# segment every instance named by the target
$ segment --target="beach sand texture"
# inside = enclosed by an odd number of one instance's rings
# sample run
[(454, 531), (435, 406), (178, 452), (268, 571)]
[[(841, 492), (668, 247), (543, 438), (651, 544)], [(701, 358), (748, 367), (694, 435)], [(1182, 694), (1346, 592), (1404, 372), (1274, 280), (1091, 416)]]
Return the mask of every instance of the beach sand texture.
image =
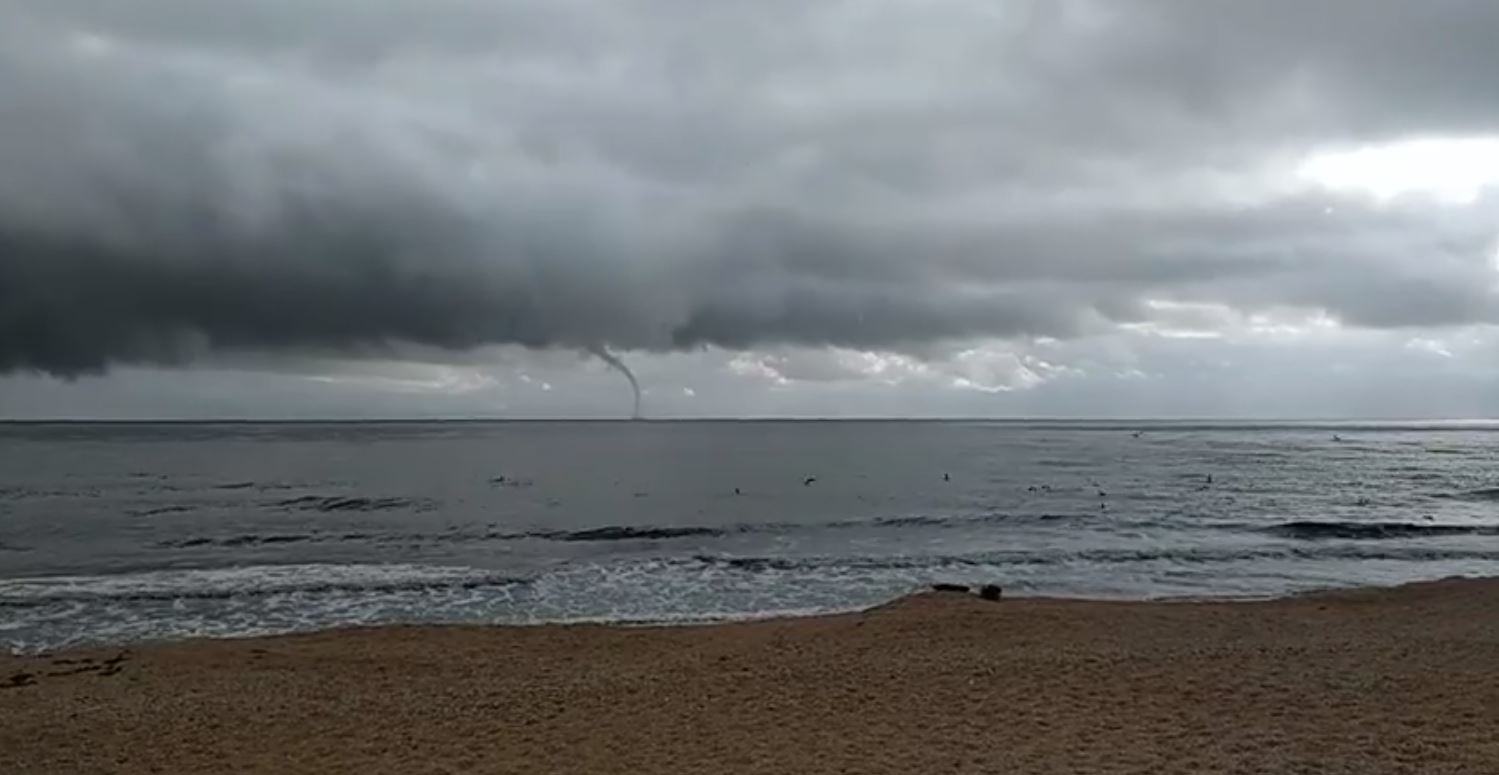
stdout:
[(588, 626), (496, 627), (386, 627), (258, 639), (185, 642), (32, 657), (0, 657), (0, 772), (7, 773), (1116, 773), (1499, 773), (1499, 580), (1448, 580), (1385, 590), (1348, 591), (1265, 602), (1125, 603), (1031, 599), (990, 602), (957, 593), (925, 593), (859, 614), (682, 628)]

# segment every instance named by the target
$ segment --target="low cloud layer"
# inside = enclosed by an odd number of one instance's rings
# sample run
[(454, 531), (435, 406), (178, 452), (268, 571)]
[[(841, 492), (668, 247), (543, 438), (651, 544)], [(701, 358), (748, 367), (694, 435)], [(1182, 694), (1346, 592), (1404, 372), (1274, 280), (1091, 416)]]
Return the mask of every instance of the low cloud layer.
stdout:
[[(1326, 319), (1346, 329), (1482, 327), (1499, 321), (1499, 191), (1480, 188), (1461, 206), (1417, 192), (1391, 199), (1331, 189), (1299, 173), (1310, 154), (1414, 138), (1479, 136), (1499, 125), (1499, 4), (1471, 1), (1209, 2), (1105, 1), (754, 3), (437, 0), (252, 0), (225, 12), (192, 0), (0, 0), (0, 370), (73, 376), (124, 364), (183, 364), (222, 353), (397, 358), (414, 348), (465, 351), (489, 345), (633, 351), (877, 351), (960, 364), (965, 341), (1076, 341), (1177, 324), (1185, 309)], [(1019, 357), (1009, 365), (951, 366), (942, 378), (981, 386), (991, 371), (1037, 373)]]

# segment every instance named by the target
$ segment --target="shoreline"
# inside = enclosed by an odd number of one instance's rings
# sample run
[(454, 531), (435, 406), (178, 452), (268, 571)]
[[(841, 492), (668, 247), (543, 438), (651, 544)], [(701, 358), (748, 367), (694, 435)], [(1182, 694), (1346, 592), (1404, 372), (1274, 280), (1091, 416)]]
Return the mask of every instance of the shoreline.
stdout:
[[(710, 628), (720, 626), (781, 621), (789, 622), (866, 613), (913, 598), (940, 593), (934, 584), (926, 584), (884, 601), (865, 606), (789, 610), (742, 614), (710, 615), (660, 619), (619, 619), (597, 617), (521, 622), (489, 622), (443, 621), (417, 622), (395, 621), (366, 624), (338, 624), (330, 626), (275, 631), (111, 641), (87, 641), (59, 648), (0, 650), (0, 660), (7, 658), (65, 657), (71, 654), (116, 649), (141, 649), (203, 642), (272, 639), (344, 632), (359, 632), (384, 629), (426, 628), (529, 629), (537, 628), (598, 627), (632, 629)], [(1390, 585), (1329, 586), (1275, 594), (1163, 595), (1154, 597), (1066, 595), (1030, 595), (1005, 591), (1003, 601), (1075, 602), (1109, 604), (1224, 604), (1272, 602), (1302, 597), (1368, 590), (1390, 590), (1408, 586), (1443, 582), (1480, 581), (1499, 577), (1469, 576), (1452, 576)], [(970, 585), (973, 596), (977, 594), (977, 585)]]
[(994, 602), (958, 593), (926, 592), (856, 612), (697, 625), (378, 625), (259, 637), (179, 640), (0, 658), (0, 772), (203, 772), (888, 772), (1187, 773), (1216, 772), (1499, 773), (1499, 578), (1463, 578), (1303, 593), (1269, 599), (1128, 601), (1016, 597)]

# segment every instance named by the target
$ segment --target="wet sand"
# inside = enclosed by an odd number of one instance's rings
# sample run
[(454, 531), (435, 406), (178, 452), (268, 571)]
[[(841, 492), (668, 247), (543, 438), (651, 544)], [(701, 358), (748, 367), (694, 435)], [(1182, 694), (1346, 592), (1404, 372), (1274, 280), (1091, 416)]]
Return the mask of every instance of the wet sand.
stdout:
[(861, 614), (686, 628), (561, 627), (389, 627), (248, 640), (197, 641), (34, 657), (0, 657), (0, 772), (9, 773), (592, 773), (1470, 773), (1499, 774), (1499, 580), (1451, 580), (1384, 590), (1358, 590), (1258, 603), (1121, 603), (1032, 599), (989, 602), (956, 593), (922, 594)]

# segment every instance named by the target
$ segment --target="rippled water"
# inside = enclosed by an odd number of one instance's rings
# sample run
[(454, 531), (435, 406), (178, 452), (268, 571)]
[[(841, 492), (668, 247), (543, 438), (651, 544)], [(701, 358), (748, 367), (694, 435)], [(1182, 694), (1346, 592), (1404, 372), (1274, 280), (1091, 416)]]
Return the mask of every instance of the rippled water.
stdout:
[(1002, 583), (1010, 593), (1132, 597), (1278, 594), (1311, 588), (1499, 572), (1499, 425), (1439, 425), (929, 422), (629, 423), (513, 423), (0, 425), (0, 644), (22, 651), (96, 641), (272, 632), (340, 624), (397, 621), (534, 622), (568, 620), (684, 621), (838, 609), (872, 604), (935, 580)]

